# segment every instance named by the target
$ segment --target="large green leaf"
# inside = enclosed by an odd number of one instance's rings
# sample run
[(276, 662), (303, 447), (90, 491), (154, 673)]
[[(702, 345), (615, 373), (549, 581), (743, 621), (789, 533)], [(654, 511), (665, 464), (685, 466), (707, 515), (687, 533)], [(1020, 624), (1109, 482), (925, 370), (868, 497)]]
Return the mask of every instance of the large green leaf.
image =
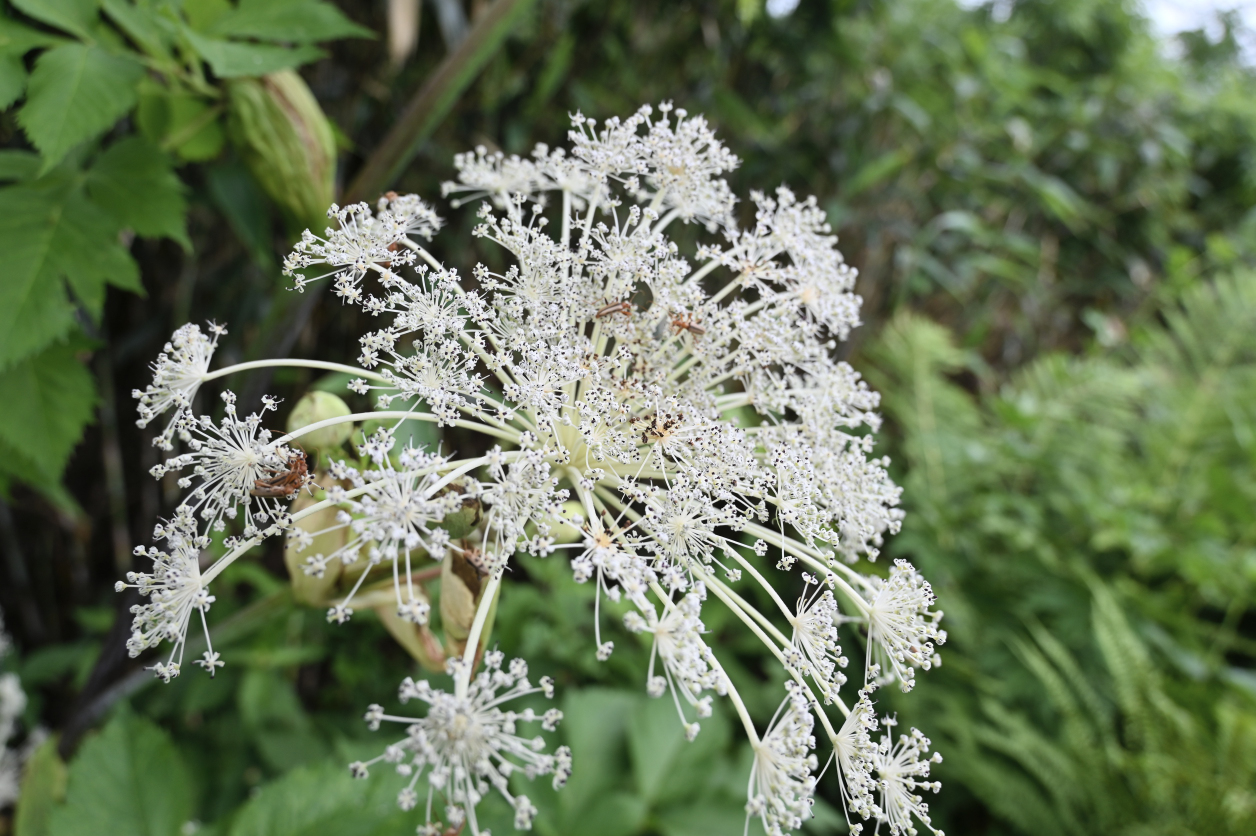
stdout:
[(155, 9), (136, 4), (130, 0), (103, 0), (103, 7), (106, 13), (145, 53), (160, 58), (168, 58), (174, 27)]
[(53, 346), (11, 367), (0, 373), (0, 403), (11, 405), (0, 412), (0, 439), (21, 452), (38, 470), (41, 479), (57, 481), (85, 426), (93, 420), (96, 397), (93, 377), (76, 356), (76, 347), (71, 341)]
[(37, 47), (62, 43), (65, 39), (16, 22), (0, 14), (0, 53), (20, 56)]
[(93, 201), (115, 217), (120, 226), (132, 228), (137, 234), (147, 237), (168, 237), (190, 248), (186, 230), (186, 203), (183, 184), (175, 174), (170, 160), (154, 145), (141, 137), (129, 137), (114, 144), (96, 161), (88, 175), (87, 190)]
[(110, 54), (98, 47), (79, 44), (65, 44), (41, 53), (29, 80), (26, 103), (18, 113), (18, 121), (45, 158), (45, 171), (56, 164), (75, 146), (104, 132), (134, 106), (137, 98), (136, 85), (144, 74), (141, 65), (129, 59)]
[(97, 0), (11, 0), (13, 6), (35, 19), (84, 38), (89, 36), (90, 29), (97, 17)]
[(45, 740), (31, 755), (24, 766), (21, 787), (13, 822), (14, 836), (48, 836), (52, 811), (65, 799), (67, 776), (67, 768), (57, 752), (58, 737), (54, 736)]
[(207, 37), (185, 27), (184, 33), (188, 40), (210, 66), (216, 76), (223, 78), (264, 75), (308, 63), (322, 57), (324, 53), (315, 47), (305, 45), (292, 48), (273, 45), (229, 41)]
[(73, 322), (73, 309), (61, 279), (68, 280), (78, 300), (94, 315), (101, 309), (106, 283), (140, 292), (137, 267), (117, 238), (118, 226), (107, 214), (86, 199), (81, 188), (69, 177), (51, 177), (0, 189), (0, 250), (5, 256), (5, 278), (0, 283), (0, 369), (55, 341), (67, 332)]
[(105, 833), (132, 836), (176, 836), (194, 815), (192, 787), (186, 767), (166, 733), (151, 723), (132, 716), (114, 718), (96, 738), (88, 740), (70, 766), (66, 805), (53, 812), (50, 836), (100, 836)]
[(27, 80), (27, 73), (20, 54), (12, 53), (0, 53), (0, 110), (6, 109), (16, 101), (24, 92)]
[(23, 181), (32, 179), (37, 175), (40, 165), (40, 159), (36, 153), (13, 149), (0, 150), (0, 180), (7, 181)]
[(307, 43), (349, 37), (374, 37), (374, 33), (350, 20), (334, 5), (318, 0), (241, 0), (237, 10), (218, 19), (207, 31), (211, 34), (230, 37), (250, 37), (294, 43)]
[(387, 770), (379, 770), (366, 781), (354, 781), (344, 764), (324, 764), (317, 766), (299, 768), (261, 789), (237, 814), (229, 831), (229, 836), (396, 836), (414, 833), (416, 813), (405, 813), (396, 806), (396, 794), (401, 787), (400, 781)]

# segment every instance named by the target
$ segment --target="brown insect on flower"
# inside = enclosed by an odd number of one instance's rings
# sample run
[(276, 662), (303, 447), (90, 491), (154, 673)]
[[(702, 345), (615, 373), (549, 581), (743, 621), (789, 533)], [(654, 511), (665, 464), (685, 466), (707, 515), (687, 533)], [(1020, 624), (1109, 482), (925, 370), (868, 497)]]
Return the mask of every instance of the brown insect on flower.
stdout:
[(706, 329), (696, 323), (692, 315), (688, 312), (683, 312), (670, 318), (671, 325), (675, 332), (687, 331), (696, 336), (701, 336), (706, 333)]
[(311, 479), (308, 469), (305, 453), (297, 450), (291, 450), (285, 468), (271, 468), (272, 476), (255, 480), (254, 486), (250, 491), (251, 495), (259, 497), (290, 497), (300, 491)]
[(650, 444), (662, 441), (671, 436), (676, 429), (682, 425), (684, 419), (684, 415), (664, 416), (657, 414), (648, 416), (630, 419), (631, 423), (644, 425), (641, 438), (643, 444)]
[(595, 315), (595, 318), (602, 318), (617, 313), (630, 317), (633, 311), (633, 304), (629, 301), (625, 300), (620, 302), (609, 304), (599, 309)]

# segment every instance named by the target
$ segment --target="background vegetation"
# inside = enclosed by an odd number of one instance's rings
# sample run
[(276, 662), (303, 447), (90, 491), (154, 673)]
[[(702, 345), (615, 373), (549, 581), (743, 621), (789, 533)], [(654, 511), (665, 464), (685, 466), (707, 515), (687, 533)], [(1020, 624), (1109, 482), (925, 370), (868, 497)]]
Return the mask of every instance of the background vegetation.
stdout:
[[(866, 323), (844, 348), (884, 395), (885, 442), (905, 489), (906, 525), (886, 551), (919, 564), (947, 610), (944, 664), (908, 696), (882, 695), (944, 752), (934, 822), (949, 833), (1242, 834), (1256, 829), (1256, 227), (1256, 100), (1232, 17), (1217, 37), (1198, 32), (1160, 43), (1128, 0), (1022, 0), (964, 9), (949, 0), (803, 0), (789, 17), (769, 18), (756, 0), (517, 0), (421, 2), (418, 43), (407, 57), (389, 32), (388, 4), (276, 0), (8, 0), (0, 24), (0, 553), (0, 602), (19, 651), (3, 661), (31, 695), (22, 726), (55, 733), (29, 760), (21, 803), (0, 814), (0, 831), (32, 836), (111, 832), (244, 834), (412, 833), (385, 779), (351, 784), (342, 764), (377, 746), (356, 718), (367, 702), (384, 701), (414, 664), (376, 620), (334, 630), (291, 599), (281, 551), (233, 567), (218, 585), (213, 628), (231, 663), (214, 682), (192, 674), (158, 688), (124, 656), (128, 600), (111, 589), (177, 492), (146, 476), (158, 454), (132, 422), (130, 394), (175, 326), (211, 318), (230, 325), (220, 361), (285, 352), (331, 360), (352, 356), (364, 323), (329, 299), (314, 305), (283, 291), (278, 259), (321, 201), (394, 187), (435, 198), (455, 153), (481, 143), (515, 152), (564, 138), (568, 111), (601, 118), (665, 99), (707, 115), (745, 163), (733, 179), (744, 188), (782, 182), (820, 197), (860, 273)], [(501, 649), (547, 660), (561, 690), (578, 771), (562, 795), (537, 800), (542, 834), (732, 834), (742, 829), (746, 754), (718, 721), (690, 745), (645, 693), (629, 635), (609, 665), (596, 664), (587, 630), (590, 600), (559, 560), (522, 559), (496, 618)], [(486, 255), (468, 247), (471, 213), (459, 211), (434, 246), (437, 256), (465, 266)], [(333, 382), (294, 372), (227, 384), (288, 399)], [(771, 668), (720, 623), (707, 625), (748, 681)], [(836, 785), (825, 781), (811, 833), (841, 832)], [(296, 142), (264, 107), (285, 95), (287, 118), (331, 125)], [(770, 697), (748, 688), (751, 710), (771, 713)]]

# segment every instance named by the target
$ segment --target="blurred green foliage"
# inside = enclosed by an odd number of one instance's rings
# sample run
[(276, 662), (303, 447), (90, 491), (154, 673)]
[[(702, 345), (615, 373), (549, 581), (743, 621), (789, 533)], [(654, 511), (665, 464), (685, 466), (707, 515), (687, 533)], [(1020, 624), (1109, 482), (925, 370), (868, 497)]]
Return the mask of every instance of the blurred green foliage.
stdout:
[[(483, 142), (513, 153), (563, 138), (568, 111), (603, 118), (663, 99), (705, 114), (745, 162), (734, 184), (783, 182), (820, 198), (860, 274), (867, 326), (854, 335), (850, 359), (884, 395), (887, 446), (905, 490), (906, 523), (887, 555), (912, 559), (935, 585), (951, 638), (911, 696), (879, 695), (932, 737), (944, 756), (933, 820), (949, 833), (1240, 834), (1256, 831), (1256, 623), (1254, 619), (1256, 462), (1256, 101), (1232, 16), (1217, 36), (1188, 32), (1172, 51), (1153, 37), (1133, 0), (1028, 0), (963, 8), (948, 0), (804, 0), (789, 17), (770, 19), (755, 0), (550, 0), (540, 3), (453, 110), (397, 185), (434, 198), (454, 153)], [(0, 23), (0, 239), (7, 255), (0, 291), (0, 400), (25, 406), (0, 413), (0, 488), (26, 481), (87, 508), (98, 531), (159, 501), (123, 497), (122, 512), (80, 485), (56, 486), (101, 394), (124, 401), (128, 383), (93, 379), (84, 359), (132, 355), (132, 380), (189, 312), (231, 320), (238, 348), (269, 337), (282, 212), (230, 145), (219, 80), (297, 66), (318, 57), (314, 43), (365, 31), (329, 4), (294, 0), (12, 3)], [(70, 762), (68, 782), (47, 745), (34, 759), (16, 818), (17, 836), (69, 836), (107, 817), (136, 823), (134, 833), (401, 834), (414, 822), (395, 810), (391, 775), (353, 784), (342, 764), (383, 747), (356, 717), (371, 701), (393, 706), (396, 684), (414, 665), (369, 613), (343, 630), (291, 602), (275, 554), (224, 576), (211, 618), (229, 664), (215, 680), (192, 676), (139, 691)], [(497, 614), (495, 641), (557, 679), (577, 770), (563, 794), (536, 793), (538, 832), (693, 836), (741, 832), (747, 751), (720, 714), (686, 745), (665, 705), (643, 697), (647, 647), (620, 630), (609, 663), (594, 660), (590, 592), (555, 558), (518, 560)], [(335, 127), (343, 181), (364, 159), (444, 53), (426, 5), (418, 55), (401, 70), (385, 70), (377, 41), (345, 41), (304, 74)], [(83, 688), (107, 635), (116, 556), (94, 541), (89, 604), (58, 641), (26, 639), (15, 668), (32, 694), (26, 723), (65, 721), (64, 694)], [(771, 716), (776, 666), (716, 619), (707, 624), (756, 717)], [(342, 361), (363, 326), (314, 319), (297, 344), (306, 355)], [(463, 249), (473, 212), (453, 213), (433, 252), (462, 268), (490, 254)], [(811, 832), (842, 832), (839, 791), (828, 775)], [(108, 316), (105, 302), (144, 284), (153, 298), (141, 317)], [(289, 395), (336, 382), (291, 375), (274, 381)], [(498, 834), (509, 831), (509, 811), (486, 801), (484, 818)], [(141, 478), (147, 439), (123, 440)], [(100, 471), (71, 469), (86, 486), (104, 481)], [(178, 243), (161, 251), (121, 231)], [(101, 88), (69, 84), (76, 71)]]

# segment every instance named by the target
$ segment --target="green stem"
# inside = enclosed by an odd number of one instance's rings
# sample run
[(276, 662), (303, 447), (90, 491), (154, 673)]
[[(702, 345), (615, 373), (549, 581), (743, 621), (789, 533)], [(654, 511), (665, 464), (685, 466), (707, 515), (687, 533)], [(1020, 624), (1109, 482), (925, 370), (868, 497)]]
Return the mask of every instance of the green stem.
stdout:
[(306, 368), (343, 372), (385, 383), (389, 382), (384, 376), (354, 366), (326, 361), (282, 358), (250, 361), (228, 366), (200, 377), (202, 383), (239, 372), (263, 368), (276, 368), (283, 367)]

